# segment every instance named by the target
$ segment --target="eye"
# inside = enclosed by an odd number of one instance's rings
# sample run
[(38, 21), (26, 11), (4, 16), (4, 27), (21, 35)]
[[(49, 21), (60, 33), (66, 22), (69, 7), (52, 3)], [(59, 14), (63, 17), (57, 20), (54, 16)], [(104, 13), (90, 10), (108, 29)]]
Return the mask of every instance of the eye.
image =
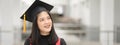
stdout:
[(48, 15), (47, 19), (51, 19)]
[(43, 17), (42, 19), (41, 17), (39, 21), (41, 22), (44, 21)]

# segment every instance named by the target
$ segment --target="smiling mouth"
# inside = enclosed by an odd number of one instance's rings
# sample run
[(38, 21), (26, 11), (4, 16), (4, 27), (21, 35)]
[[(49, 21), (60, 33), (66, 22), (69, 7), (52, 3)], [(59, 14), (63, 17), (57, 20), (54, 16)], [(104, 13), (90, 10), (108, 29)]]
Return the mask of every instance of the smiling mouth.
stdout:
[(47, 26), (43, 26), (46, 28), (50, 28), (50, 25), (45, 25)]

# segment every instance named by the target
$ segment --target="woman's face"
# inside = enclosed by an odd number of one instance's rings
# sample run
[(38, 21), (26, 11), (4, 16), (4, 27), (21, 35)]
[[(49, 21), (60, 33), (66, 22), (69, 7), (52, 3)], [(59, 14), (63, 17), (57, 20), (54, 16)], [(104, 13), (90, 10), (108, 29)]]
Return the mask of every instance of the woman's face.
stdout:
[(40, 32), (46, 34), (44, 33), (49, 33), (51, 30), (52, 25), (52, 21), (51, 18), (47, 12), (43, 11), (44, 12), (39, 13), (37, 19), (38, 28), (40, 29)]

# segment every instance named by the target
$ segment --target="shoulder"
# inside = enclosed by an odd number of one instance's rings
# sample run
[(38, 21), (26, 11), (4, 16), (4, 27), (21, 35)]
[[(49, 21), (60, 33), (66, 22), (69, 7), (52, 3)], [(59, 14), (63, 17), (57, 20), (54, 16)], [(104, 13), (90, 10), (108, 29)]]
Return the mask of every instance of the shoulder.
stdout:
[(30, 40), (28, 39), (26, 39), (24, 45), (30, 45)]
[(60, 38), (61, 42), (60, 40), (61, 44), (62, 45), (66, 45), (66, 43), (64, 39), (62, 38)]

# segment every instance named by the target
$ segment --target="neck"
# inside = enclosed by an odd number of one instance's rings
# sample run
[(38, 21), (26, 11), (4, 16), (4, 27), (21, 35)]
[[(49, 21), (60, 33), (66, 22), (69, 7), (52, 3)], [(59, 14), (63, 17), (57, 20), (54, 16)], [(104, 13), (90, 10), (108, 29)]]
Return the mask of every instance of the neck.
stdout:
[(49, 31), (48, 33), (46, 32), (42, 32), (39, 34), (45, 36), (49, 35)]

